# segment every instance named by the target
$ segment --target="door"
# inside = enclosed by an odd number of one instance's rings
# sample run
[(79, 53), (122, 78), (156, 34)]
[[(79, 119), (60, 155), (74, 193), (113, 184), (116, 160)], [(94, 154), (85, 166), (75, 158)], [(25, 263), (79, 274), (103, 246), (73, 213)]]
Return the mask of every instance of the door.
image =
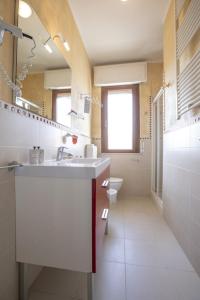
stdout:
[(156, 97), (153, 102), (153, 140), (153, 158), (152, 185), (152, 189), (160, 199), (162, 199), (162, 195), (163, 175), (163, 129), (164, 131), (163, 124), (163, 92), (161, 89), (161, 91)]

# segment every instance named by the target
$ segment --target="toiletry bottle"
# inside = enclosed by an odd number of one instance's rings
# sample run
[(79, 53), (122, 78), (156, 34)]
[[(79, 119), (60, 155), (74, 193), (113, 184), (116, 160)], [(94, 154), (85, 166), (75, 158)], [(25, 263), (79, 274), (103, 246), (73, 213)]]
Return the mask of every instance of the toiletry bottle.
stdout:
[(39, 164), (39, 153), (40, 153), (37, 147), (35, 146), (34, 145), (33, 149), (29, 150), (29, 159), (31, 164)]
[(44, 163), (44, 149), (42, 149), (39, 147), (38, 146), (39, 152), (39, 162), (40, 164)]

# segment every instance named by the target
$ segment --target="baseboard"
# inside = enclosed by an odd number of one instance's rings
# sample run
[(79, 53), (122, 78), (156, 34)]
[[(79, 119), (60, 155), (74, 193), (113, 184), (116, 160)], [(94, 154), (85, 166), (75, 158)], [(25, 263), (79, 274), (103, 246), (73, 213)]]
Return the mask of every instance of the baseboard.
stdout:
[(153, 200), (158, 208), (161, 214), (163, 213), (163, 203), (162, 199), (158, 196), (157, 195), (154, 191), (151, 191), (151, 195)]

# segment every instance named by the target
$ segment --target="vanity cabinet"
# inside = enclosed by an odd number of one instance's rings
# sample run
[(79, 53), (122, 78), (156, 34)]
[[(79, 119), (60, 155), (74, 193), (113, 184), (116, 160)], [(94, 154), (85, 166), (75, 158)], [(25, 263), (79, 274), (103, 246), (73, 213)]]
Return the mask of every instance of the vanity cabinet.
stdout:
[(108, 222), (109, 202), (107, 196), (107, 190), (109, 182), (108, 178), (110, 177), (110, 171), (108, 167), (104, 172), (95, 179), (92, 180), (92, 226), (93, 230), (92, 235), (92, 258), (93, 256), (92, 267), (93, 273), (97, 272), (96, 271), (96, 262), (101, 255), (101, 250), (102, 250), (104, 234), (106, 233)]
[(101, 254), (101, 249), (106, 228), (107, 220), (107, 210), (109, 205), (106, 192), (108, 187), (109, 169), (110, 161), (106, 161), (103, 167), (97, 172), (91, 168), (85, 169), (78, 166), (73, 168), (62, 166), (57, 167), (51, 166), (25, 166), (16, 170), (15, 184), (16, 186), (16, 256), (17, 262), (37, 265), (89, 273), (98, 271), (96, 268), (96, 261)]

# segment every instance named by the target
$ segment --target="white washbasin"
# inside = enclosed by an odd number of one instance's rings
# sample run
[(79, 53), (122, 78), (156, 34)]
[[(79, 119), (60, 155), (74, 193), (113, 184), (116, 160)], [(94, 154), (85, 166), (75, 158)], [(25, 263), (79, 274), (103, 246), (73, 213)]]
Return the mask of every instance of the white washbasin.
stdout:
[(75, 158), (59, 161), (49, 161), (44, 163), (40, 165), (35, 165), (27, 164), (22, 167), (16, 168), (16, 176), (46, 177), (65, 178), (86, 178), (90, 179), (98, 177), (99, 174), (110, 165), (110, 158), (102, 157), (104, 158), (98, 158), (94, 159), (90, 158)]
[(98, 164), (102, 162), (102, 158), (71, 158), (73, 159), (69, 159), (58, 161), (57, 164), (60, 165), (77, 164), (89, 165), (92, 164)]

